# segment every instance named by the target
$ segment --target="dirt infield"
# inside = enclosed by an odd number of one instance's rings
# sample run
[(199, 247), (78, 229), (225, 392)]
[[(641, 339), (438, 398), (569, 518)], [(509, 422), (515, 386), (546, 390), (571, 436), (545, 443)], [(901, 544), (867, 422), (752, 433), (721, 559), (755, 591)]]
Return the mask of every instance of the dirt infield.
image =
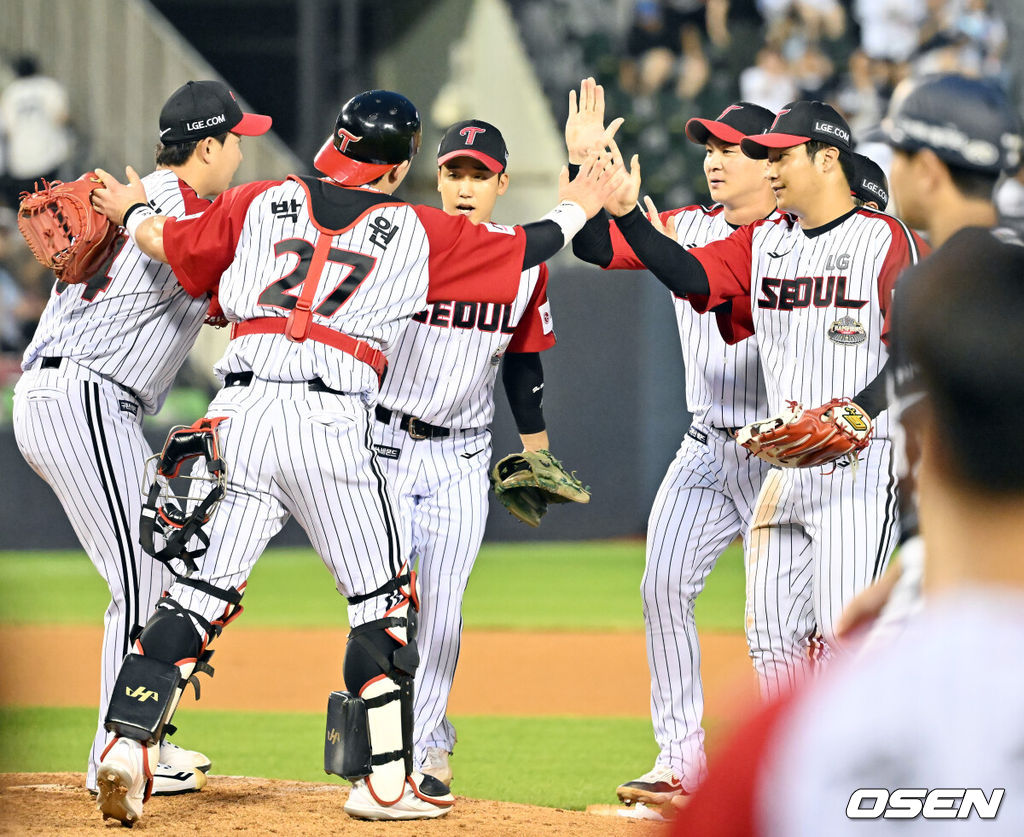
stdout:
[[(605, 837), (652, 837), (663, 834), (663, 825), (629, 819), (511, 803), (461, 798), (451, 814), (436, 821), (380, 824), (353, 821), (341, 812), (348, 786), (217, 776), (203, 791), (184, 800), (153, 798), (135, 831), (153, 834), (210, 834), (353, 835), (407, 837), (414, 835), (512, 837)], [(452, 715), (543, 715), (649, 717), (649, 675), (642, 633), (538, 633), (466, 631), (449, 709)], [(217, 641), (216, 678), (202, 682), (202, 700), (196, 705), (187, 691), (190, 711), (238, 710), (322, 712), (326, 693), (342, 687), (341, 658), (345, 636), (338, 631), (229, 630)], [(0, 706), (94, 706), (98, 692), (99, 630), (70, 627), (7, 627), (0, 628), (0, 662), (6, 675), (0, 681)], [(79, 835), (122, 832), (115, 821), (102, 822), (84, 786), (84, 773), (0, 774), (0, 835)], [(708, 634), (701, 637), (706, 701), (719, 719), (727, 719), (756, 696), (756, 686), (742, 635)], [(275, 677), (266, 678), (267, 660), (274, 661)]]
[[(375, 823), (351, 820), (341, 809), (349, 791), (341, 786), (218, 776), (206, 789), (185, 799), (155, 797), (147, 804), (142, 819), (130, 833), (173, 835), (242, 834), (281, 835), (358, 835), (362, 837), (463, 837), (545, 837), (655, 837), (664, 834), (664, 825), (557, 809), (457, 797), (457, 804), (449, 815), (434, 821)], [(75, 837), (100, 834), (127, 834), (115, 820), (102, 821), (92, 797), (83, 788), (80, 774), (0, 774), (0, 835), (36, 835), (50, 837)]]
[[(637, 633), (543, 633), (468, 631), (464, 634), (458, 669), (449, 706), (451, 715), (544, 715), (649, 717), (649, 675), (643, 634)], [(216, 677), (202, 680), (202, 701), (194, 703), (189, 689), (185, 698), (191, 710), (322, 711), (327, 693), (342, 688), (341, 663), (345, 633), (325, 630), (227, 630), (215, 645)], [(7, 627), (0, 628), (0, 657), (5, 675), (0, 681), (0, 705), (93, 706), (97, 698), (101, 631), (78, 627)], [(729, 715), (729, 708), (756, 695), (756, 683), (742, 636), (735, 634), (701, 634), (705, 701), (719, 714)], [(273, 661), (275, 677), (266, 678), (267, 660)]]

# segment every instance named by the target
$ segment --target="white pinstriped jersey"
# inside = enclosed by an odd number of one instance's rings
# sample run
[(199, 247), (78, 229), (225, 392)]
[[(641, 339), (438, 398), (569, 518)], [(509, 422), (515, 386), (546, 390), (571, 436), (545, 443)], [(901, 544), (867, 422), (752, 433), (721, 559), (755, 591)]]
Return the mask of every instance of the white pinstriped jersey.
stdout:
[[(321, 179), (254, 182), (228, 190), (204, 214), (168, 223), (163, 230), (165, 251), (184, 287), (197, 295), (219, 286), (219, 301), (229, 321), (288, 317), (303, 289), (308, 275), (316, 273), (319, 252), (323, 260), (312, 302), (313, 323), (367, 342), (388, 355), (409, 320), (431, 300), (459, 298), (486, 302), (506, 302), (514, 297), (519, 286), (526, 236), (521, 229), (490, 224), (475, 227), (467, 218), (449, 216), (432, 207), (414, 206), (372, 189), (345, 188)], [(379, 382), (371, 366), (338, 349), (312, 339), (294, 343), (281, 334), (257, 334), (234, 339), (215, 368), (221, 374), (251, 371), (259, 378), (272, 381), (302, 381), (319, 377), (331, 387), (347, 392), (375, 393)]]
[[(705, 266), (711, 289), (710, 297), (689, 300), (699, 312), (734, 298), (730, 322), (720, 322), (727, 339), (739, 340), (756, 332), (767, 389), (770, 413), (781, 411), (787, 400), (795, 400), (807, 407), (821, 405), (836, 396), (854, 397), (877, 376), (889, 355), (882, 338), (896, 278), (907, 265), (918, 261), (923, 243), (896, 218), (861, 207), (817, 229), (805, 231), (791, 215), (775, 216), (740, 229), (725, 239), (690, 251)], [(875, 422), (875, 436), (888, 437), (888, 414), (884, 411)]]
[[(756, 337), (731, 345), (722, 338), (715, 317), (700, 316), (687, 301), (672, 295), (684, 360), (687, 408), (693, 415), (694, 423), (726, 428), (742, 426), (767, 414), (767, 398), (759, 361)], [(662, 223), (675, 216), (678, 242), (685, 248), (698, 247), (726, 237), (736, 229), (725, 220), (724, 207), (716, 205), (712, 207), (692, 206), (660, 213)], [(616, 224), (610, 226), (614, 256), (607, 269), (646, 269), (623, 238)]]
[[(147, 414), (158, 412), (202, 325), (209, 304), (205, 296), (195, 300), (182, 289), (169, 266), (149, 258), (124, 235), (111, 265), (86, 283), (72, 285), (56, 282), (33, 338), (24, 355), (22, 369), (27, 369), (40, 357), (67, 357), (137, 394)], [(142, 179), (148, 199), (159, 213), (173, 217), (199, 212), (210, 205), (169, 169), (158, 169)]]
[(452, 429), (477, 429), (489, 426), (494, 416), (494, 390), (498, 367), (505, 352), (541, 352), (555, 343), (547, 291), (547, 266), (542, 264), (525, 272), (515, 301), (505, 304), (437, 301), (418, 313), (400, 337), (389, 356), (389, 371), (380, 392), (379, 403), (390, 410), (409, 414), (429, 423)]

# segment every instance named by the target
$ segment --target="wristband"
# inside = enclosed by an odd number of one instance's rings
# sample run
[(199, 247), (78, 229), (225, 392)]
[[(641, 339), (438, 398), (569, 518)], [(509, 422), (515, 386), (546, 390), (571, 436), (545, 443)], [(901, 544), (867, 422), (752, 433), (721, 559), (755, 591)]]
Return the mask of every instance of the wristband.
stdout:
[(585, 226), (587, 219), (584, 209), (577, 203), (570, 201), (562, 201), (555, 208), (540, 219), (540, 221), (550, 220), (557, 224), (563, 233), (563, 247)]
[(133, 242), (137, 244), (136, 235), (136, 231), (143, 221), (158, 214), (152, 207), (145, 203), (136, 203), (129, 207), (126, 211), (122, 220), (122, 224), (126, 229)]

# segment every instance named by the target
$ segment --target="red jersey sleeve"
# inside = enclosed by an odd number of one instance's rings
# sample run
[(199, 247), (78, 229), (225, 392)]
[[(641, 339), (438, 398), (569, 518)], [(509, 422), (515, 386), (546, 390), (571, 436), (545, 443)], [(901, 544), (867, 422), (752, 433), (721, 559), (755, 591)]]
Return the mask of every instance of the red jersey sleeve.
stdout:
[(507, 351), (517, 353), (528, 353), (545, 351), (556, 343), (547, 291), (548, 269), (546, 263), (539, 266), (539, 276), (532, 296), (508, 346)]
[(508, 303), (514, 300), (519, 288), (525, 251), (526, 235), (522, 227), (512, 227), (491, 223), (474, 224), (463, 215), (453, 216), (433, 207), (413, 206), (429, 240), (429, 281), (427, 301), (460, 300), (470, 302)]
[(163, 243), (165, 254), (180, 284), (191, 296), (196, 298), (216, 288), (222, 274), (233, 260), (237, 243), (249, 206), (257, 196), (282, 181), (261, 181), (238, 186), (224, 192), (200, 214), (186, 216), (179, 219), (168, 219), (163, 228)]
[(759, 710), (732, 735), (718, 755), (710, 760), (708, 777), (674, 819), (671, 837), (757, 837), (765, 833), (757, 803), (760, 779), (781, 721), (794, 704), (791, 695)]
[[(697, 313), (705, 313), (731, 299), (749, 297), (751, 280), (752, 235), (756, 224), (750, 224), (737, 229), (726, 238), (711, 242), (703, 247), (688, 249), (689, 253), (700, 261), (707, 275), (711, 293), (705, 298), (688, 294), (687, 298)], [(741, 303), (733, 307), (744, 308)]]
[[(643, 270), (647, 268), (636, 255), (623, 236), (617, 225), (609, 218), (610, 235), (613, 253), (611, 262), (603, 269), (616, 269)], [(685, 211), (684, 208), (660, 212), (659, 216), (663, 225), (667, 225), (668, 219)]]
[(918, 262), (930, 253), (930, 246), (914, 233), (895, 220), (891, 218), (892, 240), (878, 276), (878, 292), (879, 303), (883, 318), (882, 340), (888, 345), (891, 328), (890, 313), (896, 283), (900, 275), (907, 266)]
[(720, 334), (725, 342), (731, 346), (754, 335), (754, 326), (751, 307), (746, 300), (738, 298), (716, 307), (713, 312), (715, 316)]

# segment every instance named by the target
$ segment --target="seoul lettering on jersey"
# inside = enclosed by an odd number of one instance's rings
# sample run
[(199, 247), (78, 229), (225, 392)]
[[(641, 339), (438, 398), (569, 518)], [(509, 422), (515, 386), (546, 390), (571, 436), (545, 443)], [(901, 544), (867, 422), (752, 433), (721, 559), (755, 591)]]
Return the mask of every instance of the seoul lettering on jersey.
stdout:
[(846, 297), (848, 277), (844, 275), (836, 276), (805, 276), (785, 279), (762, 277), (761, 282), (762, 297), (756, 301), (759, 308), (786, 311), (810, 307), (825, 308), (832, 306), (839, 308), (859, 309), (868, 304), (868, 300), (850, 299)]
[(507, 335), (515, 333), (515, 326), (511, 304), (503, 304), (447, 301), (439, 301), (430, 304), (428, 308), (415, 314), (412, 319), (416, 322), (444, 328), (473, 329), (488, 333), (496, 332)]

